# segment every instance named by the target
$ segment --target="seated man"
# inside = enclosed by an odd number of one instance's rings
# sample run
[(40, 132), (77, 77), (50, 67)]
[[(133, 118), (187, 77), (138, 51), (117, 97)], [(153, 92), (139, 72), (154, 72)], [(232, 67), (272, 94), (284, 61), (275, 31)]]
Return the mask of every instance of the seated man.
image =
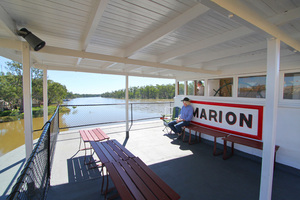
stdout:
[(189, 125), (191, 120), (192, 120), (193, 114), (193, 108), (190, 104), (190, 99), (186, 97), (181, 101), (183, 101), (183, 105), (179, 116), (178, 119), (171, 122), (168, 125), (175, 134), (177, 133), (179, 137), (177, 138), (180, 138), (182, 134), (182, 128), (183, 126), (187, 126)]

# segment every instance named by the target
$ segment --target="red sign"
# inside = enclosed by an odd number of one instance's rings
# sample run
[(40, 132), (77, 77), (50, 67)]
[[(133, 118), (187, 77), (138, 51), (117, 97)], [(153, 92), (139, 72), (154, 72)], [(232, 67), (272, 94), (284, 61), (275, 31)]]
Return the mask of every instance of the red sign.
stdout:
[(255, 139), (262, 140), (263, 109), (263, 106), (251, 105), (238, 104), (224, 103), (208, 102), (202, 101), (193, 101), (192, 99), (191, 104), (194, 109), (194, 113), (193, 117), (192, 122), (200, 125), (234, 134)]

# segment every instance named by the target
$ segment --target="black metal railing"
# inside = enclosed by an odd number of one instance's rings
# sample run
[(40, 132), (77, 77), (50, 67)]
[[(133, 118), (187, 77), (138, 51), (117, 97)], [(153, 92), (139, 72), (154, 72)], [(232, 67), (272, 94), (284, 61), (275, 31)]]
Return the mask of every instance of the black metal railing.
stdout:
[(57, 137), (59, 130), (58, 126), (59, 124), (59, 105), (55, 112), (49, 121), (45, 123), (42, 133), (38, 141), (25, 165), (25, 166), (20, 175), (10, 194), (7, 198), (8, 200), (23, 199), (27, 200), (38, 199), (46, 199), (47, 192), (50, 185), (50, 175), (53, 157), (55, 149)]

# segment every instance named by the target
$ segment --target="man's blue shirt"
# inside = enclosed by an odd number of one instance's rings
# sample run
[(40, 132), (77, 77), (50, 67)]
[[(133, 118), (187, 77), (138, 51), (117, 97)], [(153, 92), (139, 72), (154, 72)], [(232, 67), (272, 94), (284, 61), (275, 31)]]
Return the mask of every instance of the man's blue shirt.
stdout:
[(186, 121), (191, 121), (193, 117), (193, 107), (190, 105), (186, 105), (188, 106), (183, 106), (181, 110), (180, 117), (180, 118), (185, 120)]

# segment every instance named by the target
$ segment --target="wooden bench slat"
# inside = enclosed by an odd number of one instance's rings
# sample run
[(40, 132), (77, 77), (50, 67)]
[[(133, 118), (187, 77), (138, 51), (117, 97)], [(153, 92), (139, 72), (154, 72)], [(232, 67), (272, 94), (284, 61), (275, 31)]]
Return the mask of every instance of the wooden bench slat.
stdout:
[(110, 147), (111, 146), (106, 143), (108, 142), (103, 142), (99, 144), (101, 144), (101, 146), (103, 146), (105, 148), (108, 153), (107, 155), (110, 155), (114, 160), (112, 161), (121, 161), (121, 159), (118, 154), (115, 153), (117, 152), (113, 151), (114, 150)]
[(100, 141), (98, 137), (94, 131), (95, 130), (89, 130), (90, 137), (92, 141)]
[(86, 134), (85, 130), (80, 130), (80, 134), (84, 142), (87, 142), (88, 140), (87, 134)]
[[(241, 137), (232, 135), (230, 135), (227, 137), (222, 139), (230, 142), (232, 142), (240, 144), (251, 147), (256, 148), (262, 150), (263, 150), (263, 142), (261, 141), (259, 141), (251, 139)], [(278, 150), (280, 146), (276, 145), (275, 146), (275, 151), (277, 151)]]
[(91, 135), (91, 130), (86, 130), (85, 133), (86, 131), (86, 135), (88, 139), (88, 141), (94, 141), (94, 139)]
[(132, 167), (133, 166), (128, 163), (124, 161), (122, 161), (120, 162), (121, 166), (122, 166), (133, 181), (135, 184), (143, 194), (146, 199), (156, 199), (155, 195), (152, 192), (148, 187), (147, 185), (148, 183), (145, 184), (145, 179), (141, 179), (133, 169)]
[(150, 175), (146, 173), (142, 167), (140, 167), (138, 163), (137, 163), (132, 159), (131, 159), (127, 161), (133, 169), (138, 176), (145, 182), (151, 191), (155, 194), (157, 199), (169, 199), (169, 198), (166, 193), (165, 193), (163, 189), (160, 188), (154, 180), (150, 176)]
[(180, 195), (178, 194), (167, 184), (156, 174), (140, 159), (141, 158), (136, 157), (132, 159), (146, 172), (159, 187), (161, 189), (171, 198), (169, 199), (180, 199)]
[(109, 139), (109, 135), (108, 137), (100, 128), (95, 128), (97, 129), (87, 130), (80, 130), (80, 135), (82, 139), (84, 142), (95, 141), (101, 141), (107, 139)]
[(105, 132), (101, 129), (99, 128), (95, 128), (97, 129), (94, 129), (100, 140), (102, 140), (109, 139), (109, 138)]
[[(263, 150), (263, 142), (248, 138), (244, 138), (239, 136), (231, 135), (227, 136), (229, 137), (222, 138), (224, 141), (224, 148), (223, 159), (225, 160), (232, 156), (234, 153), (234, 143), (235, 143), (258, 149)], [(232, 142), (231, 153), (228, 157), (227, 153), (227, 142)], [(279, 148), (279, 146), (277, 145), (275, 145), (275, 148), (274, 163), (276, 158), (276, 153)]]
[(217, 137), (224, 137), (228, 135), (227, 133), (216, 130), (201, 126), (202, 125), (197, 125), (191, 124), (188, 126), (186, 126), (186, 128), (191, 129), (195, 131), (203, 133), (209, 135)]
[[(102, 163), (106, 163), (109, 162), (109, 158), (108, 157), (106, 152), (105, 154), (105, 148), (104, 150), (98, 145), (99, 143), (92, 141), (90, 143), (96, 154)], [(112, 158), (111, 159), (112, 161)]]
[(263, 142), (250, 139), (240, 137), (231, 135), (229, 135), (229, 136), (223, 139), (224, 140), (240, 144), (251, 147), (256, 148), (262, 150), (263, 148)]
[[(130, 178), (120, 165), (119, 163), (113, 162), (112, 163), (113, 165), (124, 182), (131, 192), (135, 199), (145, 199), (144, 197), (136, 186), (132, 181)], [(114, 183), (118, 185), (119, 184), (118, 182), (114, 182)]]
[(112, 163), (106, 163), (105, 165), (107, 169), (109, 172), (111, 178), (114, 183), (117, 183), (115, 186), (121, 198), (125, 200), (134, 200), (134, 198), (131, 194), (129, 190), (126, 186), (126, 185), (122, 179), (119, 175), (117, 171)]
[(106, 142), (111, 143), (112, 143), (112, 142), (116, 144), (120, 149), (128, 155), (128, 157), (133, 158), (135, 157), (131, 152), (122, 145), (116, 140), (110, 140)]
[(126, 153), (127, 152), (124, 152), (121, 148), (120, 150), (119, 146), (114, 145), (117, 143), (111, 142), (107, 142), (112, 149), (120, 156), (121, 156), (123, 160), (127, 160), (129, 157)]

